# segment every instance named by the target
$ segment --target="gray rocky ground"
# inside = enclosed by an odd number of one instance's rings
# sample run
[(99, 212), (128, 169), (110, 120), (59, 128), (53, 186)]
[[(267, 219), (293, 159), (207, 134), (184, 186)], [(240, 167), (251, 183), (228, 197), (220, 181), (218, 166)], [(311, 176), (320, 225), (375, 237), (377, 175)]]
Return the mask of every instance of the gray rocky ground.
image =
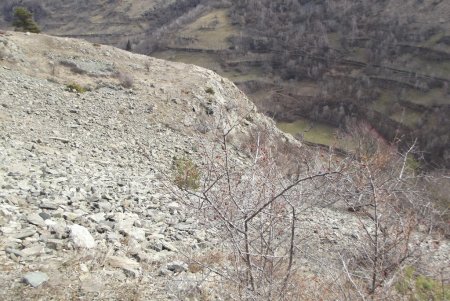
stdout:
[[(196, 249), (209, 240), (208, 229), (199, 227), (197, 218), (184, 209), (170, 192), (173, 188), (171, 172), (173, 157), (196, 156), (196, 150), (207, 141), (208, 134), (214, 127), (236, 123), (243, 114), (254, 114), (253, 120), (267, 124), (271, 123), (256, 113), (254, 107), (234, 85), (209, 71), (190, 65), (174, 64), (86, 42), (22, 34), (7, 33), (0, 36), (0, 174), (1, 284), (0, 295), (3, 300), (27, 298), (46, 299), (69, 299), (74, 296), (81, 298), (167, 300), (177, 295), (166, 288), (169, 279), (185, 270), (185, 263), (176, 261), (178, 248)], [(91, 91), (79, 94), (66, 88), (71, 82), (88, 87)], [(123, 88), (123, 78), (132, 82), (132, 89)], [(23, 282), (38, 287), (30, 290)], [(208, 88), (214, 89), (214, 94), (204, 92)]]
[[(238, 142), (256, 126), (266, 126), (283, 140), (295, 144), (294, 140), (278, 131), (270, 120), (257, 113), (253, 104), (229, 81), (210, 71), (194, 66), (167, 62), (77, 40), (54, 38), (48, 36), (0, 32), (0, 299), (5, 300), (31, 299), (36, 300), (160, 300), (183, 299), (187, 290), (192, 290), (203, 279), (190, 271), (182, 253), (187, 250), (194, 253), (213, 248), (218, 237), (200, 218), (175, 197), (172, 175), (173, 158), (188, 156), (196, 160), (206, 144), (215, 144), (215, 131), (236, 125), (232, 140), (237, 145), (232, 159), (243, 164), (248, 158), (237, 150)], [(312, 209), (305, 212), (305, 231), (310, 233), (310, 251), (325, 253), (359, 238), (355, 230), (356, 218), (330, 209)], [(90, 90), (81, 94), (66, 87), (73, 82), (86, 87)], [(439, 258), (440, 262), (448, 260), (448, 245), (444, 245)], [(315, 266), (305, 253), (305, 266)]]

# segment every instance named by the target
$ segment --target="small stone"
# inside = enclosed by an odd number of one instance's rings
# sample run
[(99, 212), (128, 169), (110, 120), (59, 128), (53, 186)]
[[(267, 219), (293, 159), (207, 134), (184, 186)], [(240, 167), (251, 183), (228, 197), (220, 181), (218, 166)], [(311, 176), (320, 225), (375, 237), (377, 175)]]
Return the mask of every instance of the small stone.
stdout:
[(38, 214), (36, 213), (34, 213), (27, 216), (27, 221), (31, 224), (44, 228), (46, 226), (45, 223), (44, 219)]
[(53, 235), (54, 233), (56, 237), (60, 239), (60, 238), (67, 237), (66, 229), (66, 225), (65, 222), (59, 223), (49, 219), (48, 218), (45, 222), (48, 228), (48, 230), (50, 230)]
[(12, 236), (17, 239), (22, 239), (30, 237), (36, 234), (37, 232), (36, 230), (30, 229), (27, 229), (23, 230)]
[(109, 256), (106, 261), (107, 261), (109, 265), (116, 268), (120, 268), (125, 272), (130, 275), (134, 277), (138, 276), (139, 272), (136, 270), (140, 268), (140, 264), (134, 260), (124, 257), (113, 256)]
[(24, 254), (20, 251), (16, 249), (10, 248), (6, 248), (5, 251), (8, 254), (10, 254), (21, 257), (25, 257), (25, 254)]
[(171, 270), (170, 272), (166, 267), (161, 267), (161, 268), (159, 272), (159, 276), (167, 276), (171, 274)]
[(105, 224), (101, 223), (103, 224), (98, 224), (95, 228), (98, 233), (103, 233), (111, 231), (111, 227), (110, 227), (106, 224)]
[(352, 233), (350, 236), (354, 239), (359, 240), (359, 237), (357, 233)]
[(49, 219), (51, 218), (50, 214), (49, 214), (45, 212), (41, 212), (40, 214), (39, 212), (39, 215), (44, 221)]
[(159, 241), (154, 241), (156, 242), (152, 242), (147, 246), (150, 248), (158, 252), (161, 252), (163, 249), (163, 244)]
[(26, 256), (36, 256), (43, 253), (44, 249), (44, 247), (40, 245), (36, 245), (36, 246), (29, 247), (22, 250), (21, 252)]
[(138, 241), (145, 241), (145, 230), (141, 228), (139, 228), (133, 227), (131, 231), (127, 234), (131, 237)]
[(164, 242), (162, 242), (163, 248), (164, 249), (165, 249), (169, 251), (176, 252), (178, 251), (176, 247), (172, 244), (169, 242), (162, 241)]
[(64, 244), (62, 240), (56, 239), (48, 239), (46, 243), (47, 248), (49, 248), (55, 250), (61, 250)]
[(167, 207), (172, 210), (176, 210), (180, 209), (180, 207), (179, 203), (175, 202), (172, 202), (168, 204)]
[(34, 287), (37, 287), (41, 285), (49, 280), (49, 278), (47, 274), (42, 272), (29, 272), (23, 277), (23, 281), (28, 284)]
[(166, 265), (166, 269), (175, 273), (183, 272), (188, 270), (188, 266), (185, 262), (181, 261), (176, 261), (169, 263)]
[(105, 213), (101, 212), (100, 213), (94, 214), (89, 216), (89, 219), (97, 223), (99, 223), (105, 220)]
[(53, 203), (47, 202), (42, 202), (39, 207), (42, 209), (52, 210), (56, 210), (58, 209), (58, 205)]
[(80, 270), (85, 273), (88, 273), (89, 271), (89, 269), (86, 264), (81, 263), (80, 266)]
[(99, 205), (99, 209), (103, 212), (110, 212), (112, 208), (112, 206), (109, 202), (105, 201), (101, 202), (99, 202), (98, 207)]
[(74, 243), (74, 245), (78, 248), (86, 248), (88, 249), (93, 248), (97, 245), (94, 239), (87, 229), (85, 227), (78, 225), (73, 225), (71, 226), (70, 227), (70, 237)]

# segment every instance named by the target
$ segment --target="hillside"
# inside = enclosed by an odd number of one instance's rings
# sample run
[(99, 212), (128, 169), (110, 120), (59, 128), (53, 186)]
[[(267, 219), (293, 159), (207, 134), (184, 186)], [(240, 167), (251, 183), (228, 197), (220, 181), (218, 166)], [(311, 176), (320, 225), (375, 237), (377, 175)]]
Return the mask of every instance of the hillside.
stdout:
[[(273, 120), (260, 113), (257, 108), (233, 82), (212, 71), (193, 65), (166, 61), (133, 53), (92, 41), (0, 30), (0, 299), (5, 300), (79, 299), (100, 300), (276, 300), (407, 299), (415, 298), (445, 300), (450, 294), (448, 265), (450, 250), (448, 223), (445, 210), (433, 204), (437, 201), (448, 207), (448, 177), (437, 174), (422, 174), (411, 156), (412, 148), (401, 154), (396, 148), (385, 143), (376, 130), (368, 126), (352, 127), (353, 154), (308, 145), (279, 130)], [(202, 34), (193, 41), (200, 48), (213, 39), (217, 48), (205, 52), (213, 58), (220, 47), (233, 47), (232, 39), (220, 39), (235, 34), (238, 23), (231, 24), (231, 8), (222, 6), (201, 8), (182, 33), (186, 37), (199, 28)], [(307, 131), (324, 140), (333, 138), (322, 131), (332, 129), (329, 123)], [(299, 79), (274, 83), (266, 79), (267, 85), (297, 85)], [(315, 88), (309, 79), (309, 85), (298, 90), (313, 96)], [(197, 59), (202, 60), (205, 53), (183, 49)], [(253, 54), (266, 63), (271, 59), (268, 53)], [(166, 45), (166, 51), (177, 52), (176, 45)], [(259, 92), (262, 98), (268, 95), (263, 86)], [(256, 79), (245, 85), (262, 85)], [(168, 28), (167, 35), (173, 31), (180, 23)], [(235, 70), (235, 76), (246, 76)]]
[[(234, 84), (211, 71), (192, 65), (168, 62), (81, 40), (3, 31), (0, 35), (0, 229), (0, 295), (3, 300), (77, 299), (104, 300), (191, 300), (198, 297), (207, 300), (248, 299), (240, 294), (263, 296), (277, 292), (289, 300), (319, 297), (316, 285), (325, 285), (331, 289), (322, 298), (332, 300), (341, 294), (339, 286), (349, 284), (343, 274), (350, 269), (357, 275), (367, 273), (367, 265), (358, 262), (368, 255), (359, 251), (372, 247), (372, 227), (371, 210), (360, 210), (358, 201), (370, 199), (370, 187), (385, 191), (384, 184), (392, 184), (399, 198), (386, 195), (387, 207), (379, 206), (379, 223), (398, 234), (384, 241), (390, 250), (384, 255), (392, 270), (380, 270), (380, 285), (376, 295), (414, 293), (416, 288), (398, 290), (391, 285), (416, 278), (399, 273), (414, 267), (422, 278), (434, 285), (440, 275), (447, 276), (450, 244), (439, 233), (423, 231), (429, 221), (444, 231), (427, 199), (422, 199), (422, 186), (410, 186), (409, 169), (403, 165), (399, 180), (395, 162), (388, 158), (385, 149), (366, 165), (325, 152), (310, 149), (277, 129), (273, 121), (258, 113), (256, 108)], [(393, 204), (402, 204), (409, 199), (408, 214), (392, 212)], [(237, 229), (245, 224), (251, 228), (244, 233), (252, 239), (247, 241)], [(370, 182), (364, 183), (366, 169), (374, 167)], [(418, 225), (410, 218), (418, 213), (426, 214)], [(359, 290), (350, 287), (345, 293), (357, 297)], [(399, 253), (405, 243), (415, 252)], [(391, 265), (400, 254), (405, 257), (393, 269)], [(244, 224), (240, 211), (253, 215)], [(357, 283), (364, 292), (366, 285), (363, 276)], [(245, 241), (253, 250), (241, 254)], [(438, 288), (447, 294), (448, 286), (443, 282)], [(242, 287), (240, 280), (255, 286)], [(396, 219), (392, 225), (385, 217)], [(398, 225), (407, 226), (400, 233)], [(436, 294), (426, 289), (425, 294)]]
[[(448, 150), (449, 114), (450, 50), (448, 40), (450, 34), (449, 1), (407, 1), (399, 5), (397, 1), (299, 1), (212, 1), (190, 0), (158, 1), (90, 1), (82, 4), (71, 2), (56, 4), (50, 1), (27, 0), (20, 3), (31, 8), (45, 32), (55, 35), (84, 38), (93, 42), (109, 44), (122, 48), (130, 41), (133, 51), (175, 61), (195, 64), (215, 71), (231, 80), (247, 93), (260, 110), (278, 121), (280, 127), (305, 141), (338, 147), (345, 151), (352, 151), (352, 147), (340, 138), (347, 135), (355, 122), (368, 123), (389, 142), (396, 141), (404, 150), (418, 138), (422, 155), (416, 157), (429, 168), (450, 167)], [(4, 16), (0, 26), (6, 27), (10, 24), (12, 7), (19, 1), (9, 0), (0, 5)]]
[[(273, 122), (258, 114), (253, 104), (232, 83), (212, 72), (195, 66), (167, 62), (84, 41), (2, 31), (0, 35), (0, 197), (0, 284), (0, 299), (5, 300), (71, 299), (83, 297), (100, 300), (110, 299), (161, 300), (175, 299), (191, 286), (179, 288), (175, 285), (180, 277), (185, 277), (185, 263), (177, 264), (176, 258), (184, 259), (177, 250), (195, 249), (206, 250), (214, 245), (213, 229), (209, 229), (176, 198), (172, 176), (174, 159), (187, 157), (200, 163), (203, 149), (215, 144), (218, 132), (234, 127), (230, 140), (230, 153), (233, 159), (243, 164), (249, 160), (245, 153), (236, 150), (253, 127), (265, 127), (282, 141), (289, 141), (299, 147), (292, 138), (286, 137), (274, 127)], [(49, 278), (48, 284), (35, 289), (24, 286), (22, 279), (26, 272), (44, 271)], [(88, 233), (76, 233), (74, 226), (84, 227)], [(210, 88), (215, 94), (204, 92)]]
[(13, 8), (19, 4), (28, 8), (33, 12), (36, 20), (45, 32), (55, 35), (61, 35), (88, 39), (94, 42), (113, 45), (117, 47), (124, 48), (128, 40), (133, 41), (148, 38), (158, 28), (170, 22), (174, 19), (185, 13), (186, 9), (195, 5), (187, 4), (176, 8), (172, 6), (175, 1), (158, 0), (144, 1), (133, 1), (129, 0), (121, 1), (108, 1), (104, 0), (76, 2), (72, 1), (39, 1), (29, 0), (25, 1), (7, 0), (0, 3), (0, 10), (2, 14), (0, 21), (0, 27), (6, 27), (11, 23)]

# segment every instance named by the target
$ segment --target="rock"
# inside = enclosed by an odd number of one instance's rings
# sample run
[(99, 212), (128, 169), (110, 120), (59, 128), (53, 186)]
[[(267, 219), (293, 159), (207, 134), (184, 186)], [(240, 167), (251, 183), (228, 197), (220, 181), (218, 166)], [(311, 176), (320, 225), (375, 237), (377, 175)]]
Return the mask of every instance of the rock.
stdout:
[(164, 242), (166, 241), (162, 242), (163, 249), (165, 249), (169, 251), (176, 252), (178, 251), (176, 247), (171, 243), (169, 242)]
[(154, 241), (149, 243), (148, 247), (158, 252), (162, 251), (163, 250), (163, 246), (162, 242), (158, 241)]
[(57, 239), (48, 239), (46, 242), (46, 246), (51, 249), (56, 250), (61, 250), (64, 244), (65, 243), (61, 240)]
[(38, 214), (36, 213), (34, 213), (27, 216), (27, 221), (31, 224), (44, 228), (46, 227), (45, 222), (43, 218)]
[(76, 248), (83, 248), (90, 249), (95, 247), (96, 243), (94, 239), (87, 229), (85, 227), (78, 225), (73, 225), (69, 227), (70, 229), (70, 236)]
[(24, 257), (25, 257), (25, 254), (24, 254), (19, 250), (11, 248), (6, 248), (5, 251), (7, 254), (14, 254), (15, 256)]
[(44, 251), (44, 247), (40, 245), (36, 245), (31, 247), (26, 248), (21, 251), (25, 256), (35, 256), (43, 253)]
[(38, 287), (49, 280), (49, 278), (47, 274), (42, 272), (29, 272), (23, 277), (23, 281), (28, 284), (34, 287)]
[(39, 212), (39, 215), (44, 221), (50, 219), (51, 217), (51, 215), (45, 212), (41, 212), (40, 214)]
[(144, 229), (140, 228), (133, 227), (128, 233), (128, 235), (138, 241), (145, 241), (145, 233)]
[(15, 238), (18, 239), (24, 239), (32, 236), (36, 234), (37, 232), (36, 230), (32, 229), (27, 229), (23, 230), (12, 236)]
[(59, 206), (57, 204), (49, 202), (42, 202), (39, 207), (42, 209), (53, 210), (57, 210)]
[(207, 234), (205, 230), (198, 230), (200, 231), (195, 231), (195, 236), (194, 234), (195, 239), (199, 242), (202, 242), (206, 240), (207, 238)]
[(173, 273), (170, 271), (165, 267), (161, 267), (159, 272), (159, 276), (167, 276)]
[(96, 229), (98, 233), (103, 233), (108, 232), (112, 230), (111, 227), (106, 224), (103, 223), (101, 224), (96, 225), (95, 229)]
[(66, 226), (65, 222), (56, 222), (52, 220), (48, 219), (49, 220), (45, 220), (48, 230), (52, 231), (50, 232), (54, 234), (55, 234), (56, 238), (60, 239), (64, 237), (66, 237)]
[(99, 209), (103, 212), (110, 212), (112, 208), (112, 206), (109, 202), (105, 201), (103, 201), (98, 203)]
[(134, 260), (131, 259), (126, 257), (110, 256), (106, 259), (106, 262), (111, 266), (117, 268), (121, 268), (125, 272), (130, 275), (136, 278), (139, 274), (138, 270), (140, 266), (140, 264)]
[(175, 273), (183, 272), (188, 270), (188, 264), (182, 261), (172, 261), (174, 262), (169, 263), (166, 265), (166, 269)]
[(88, 218), (93, 221), (97, 223), (99, 223), (105, 220), (105, 213), (101, 212), (100, 213), (94, 214), (89, 216)]

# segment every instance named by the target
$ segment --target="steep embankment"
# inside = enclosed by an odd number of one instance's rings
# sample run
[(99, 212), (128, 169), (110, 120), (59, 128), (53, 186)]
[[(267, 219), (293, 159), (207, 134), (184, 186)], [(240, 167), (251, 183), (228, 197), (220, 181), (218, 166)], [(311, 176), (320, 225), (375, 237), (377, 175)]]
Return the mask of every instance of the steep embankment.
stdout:
[[(174, 189), (172, 167), (175, 158), (189, 157), (196, 162), (205, 146), (215, 143), (216, 134), (233, 126), (236, 145), (253, 127), (266, 126), (283, 140), (289, 140), (274, 128), (273, 123), (256, 112), (254, 105), (229, 81), (208, 70), (191, 65), (172, 63), (78, 40), (45, 36), (3, 32), (0, 36), (0, 265), (1, 272), (0, 298), (4, 300), (49, 298), (64, 299), (83, 296), (88, 298), (124, 300), (134, 298), (167, 300), (178, 290), (176, 282), (172, 283), (174, 291), (166, 286), (174, 275), (171, 271), (184, 271), (186, 263), (172, 263), (179, 249), (188, 248), (198, 249), (200, 245), (212, 245), (213, 238), (208, 228), (199, 225), (199, 220), (178, 202), (170, 192)], [(43, 271), (49, 278), (48, 283), (35, 290), (26, 287), (21, 282), (26, 272)], [(245, 162), (246, 156), (242, 153), (234, 159)], [(75, 93), (77, 85), (90, 91)], [(77, 231), (79, 225), (85, 230)]]

